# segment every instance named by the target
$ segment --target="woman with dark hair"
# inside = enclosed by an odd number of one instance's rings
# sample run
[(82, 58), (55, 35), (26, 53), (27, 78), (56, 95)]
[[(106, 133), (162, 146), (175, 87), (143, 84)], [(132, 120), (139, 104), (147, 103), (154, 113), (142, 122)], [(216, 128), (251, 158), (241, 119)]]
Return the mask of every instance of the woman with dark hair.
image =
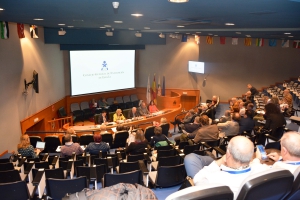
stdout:
[(280, 111), (280, 110), (276, 104), (272, 103), (267, 103), (269, 104), (265, 105), (265, 113), (264, 117), (266, 120), (266, 124), (265, 122), (264, 129), (270, 130), (268, 129), (271, 129), (272, 130), (271, 135), (277, 137), (279, 136), (277, 132), (276, 134), (276, 129), (280, 127), (282, 127), (286, 125), (286, 121), (283, 115)]
[(149, 104), (149, 108), (148, 106), (149, 110), (149, 112), (152, 113), (158, 112), (159, 111), (155, 104), (154, 105), (154, 101), (152, 99)]
[(145, 148), (148, 148), (148, 142), (144, 135), (143, 131), (140, 129), (139, 128), (136, 132), (135, 137), (135, 141), (130, 143), (130, 144), (126, 149), (126, 153), (132, 155), (146, 152)]
[(89, 143), (89, 145), (85, 148), (85, 152), (89, 153), (93, 155), (98, 155), (99, 153), (99, 151), (106, 152), (108, 152), (110, 148), (108, 144), (104, 142), (102, 142), (102, 138), (101, 134), (94, 134), (93, 139), (94, 137), (94, 142)]
[(158, 142), (163, 141), (167, 141), (167, 137), (166, 139), (165, 135), (162, 134), (162, 128), (158, 126), (159, 127), (155, 127), (154, 130), (155, 135), (153, 137), (150, 142), (150, 146), (152, 147)]

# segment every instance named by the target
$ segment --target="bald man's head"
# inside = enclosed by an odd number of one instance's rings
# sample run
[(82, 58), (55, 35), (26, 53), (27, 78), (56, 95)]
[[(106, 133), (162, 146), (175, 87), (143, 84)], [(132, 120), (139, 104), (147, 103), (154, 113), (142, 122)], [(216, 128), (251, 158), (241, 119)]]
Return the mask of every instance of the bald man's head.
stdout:
[(295, 157), (299, 157), (300, 160), (300, 145), (299, 147), (300, 141), (300, 134), (298, 132), (292, 131), (290, 132), (284, 133), (284, 134), (281, 139), (281, 146), (285, 148), (287, 148), (286, 149), (290, 155)]
[(236, 136), (231, 139), (228, 145), (228, 147), (227, 149), (232, 156), (232, 157), (235, 161), (240, 163), (247, 164), (251, 161), (254, 151), (254, 146), (252, 142), (247, 138), (243, 136)]

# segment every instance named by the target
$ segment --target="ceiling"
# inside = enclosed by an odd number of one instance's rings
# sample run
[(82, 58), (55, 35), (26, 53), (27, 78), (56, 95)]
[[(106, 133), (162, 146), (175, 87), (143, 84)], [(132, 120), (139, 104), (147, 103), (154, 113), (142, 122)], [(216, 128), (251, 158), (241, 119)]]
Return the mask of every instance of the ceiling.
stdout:
[[(231, 37), (245, 37), (249, 35), (253, 38), (261, 38), (288, 39), (293, 40), (300, 39), (300, 0), (190, 0), (186, 3), (171, 3), (166, 0), (119, 0), (119, 5), (118, 9), (114, 9), (112, 5), (113, 0), (18, 0), (10, 1), (0, 0), (0, 8), (5, 9), (0, 12), (0, 20), (4, 21), (28, 24), (34, 24), (42, 27), (71, 29), (101, 29), (106, 30), (135, 32), (138, 31), (143, 33), (168, 34), (190, 34), (209, 35)], [(135, 13), (144, 14), (140, 17), (130, 16)], [(224, 23), (233, 23), (234, 25), (228, 26)], [(44, 20), (35, 22), (36, 18)], [(116, 23), (113, 21), (121, 21), (124, 23)]]

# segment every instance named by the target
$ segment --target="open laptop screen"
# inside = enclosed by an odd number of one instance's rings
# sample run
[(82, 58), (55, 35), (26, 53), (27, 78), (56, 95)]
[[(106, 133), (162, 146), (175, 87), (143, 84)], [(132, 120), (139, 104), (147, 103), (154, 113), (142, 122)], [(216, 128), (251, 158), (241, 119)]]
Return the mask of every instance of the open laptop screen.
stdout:
[(37, 141), (36, 146), (36, 148), (40, 149), (44, 149), (45, 147), (45, 142)]

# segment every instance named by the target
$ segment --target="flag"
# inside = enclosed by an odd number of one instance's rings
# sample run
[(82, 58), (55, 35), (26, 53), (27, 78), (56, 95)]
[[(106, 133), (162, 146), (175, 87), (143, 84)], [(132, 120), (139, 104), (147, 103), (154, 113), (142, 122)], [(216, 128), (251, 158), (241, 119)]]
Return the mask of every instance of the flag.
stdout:
[(38, 38), (38, 26), (34, 25), (30, 25), (30, 32), (31, 38)]
[(247, 46), (251, 46), (252, 44), (252, 38), (245, 38), (244, 41), (244, 45)]
[(160, 77), (159, 75), (158, 83), (157, 92), (157, 96), (161, 96), (161, 86), (160, 81)]
[(269, 39), (269, 46), (272, 47), (276, 47), (277, 45), (277, 40), (275, 39)]
[(213, 44), (213, 37), (211, 36), (207, 36), (206, 39), (207, 44)]
[(232, 45), (238, 45), (238, 38), (232, 38)]
[(256, 46), (262, 47), (264, 44), (264, 39), (262, 38), (257, 38), (256, 41)]
[(183, 33), (181, 42), (187, 42), (187, 38), (189, 37), (185, 34), (184, 35)]
[(165, 96), (165, 76), (163, 76), (162, 90), (162, 96)]
[(300, 48), (300, 40), (294, 40), (293, 43), (293, 48)]
[(156, 87), (155, 74), (154, 75), (154, 79), (153, 80), (151, 94), (152, 92), (152, 99), (156, 105), (156, 97), (157, 91)]
[(1, 38), (4, 39), (8, 39), (9, 37), (9, 31), (8, 22), (4, 21), (1, 21)]
[(19, 38), (25, 38), (24, 29), (24, 24), (17, 23), (17, 29)]
[(146, 98), (147, 104), (149, 104), (151, 99), (150, 83), (150, 79), (148, 74), (148, 81), (147, 85)]
[(289, 46), (289, 40), (282, 40), (282, 42), (281, 46), (284, 48), (288, 48)]
[(195, 36), (195, 42), (196, 44), (200, 44), (200, 36), (196, 35)]
[(225, 44), (226, 38), (227, 37), (220, 37), (220, 44)]

